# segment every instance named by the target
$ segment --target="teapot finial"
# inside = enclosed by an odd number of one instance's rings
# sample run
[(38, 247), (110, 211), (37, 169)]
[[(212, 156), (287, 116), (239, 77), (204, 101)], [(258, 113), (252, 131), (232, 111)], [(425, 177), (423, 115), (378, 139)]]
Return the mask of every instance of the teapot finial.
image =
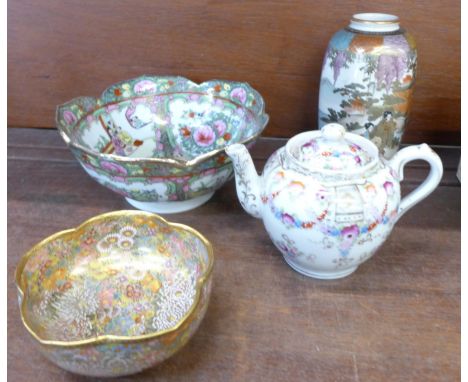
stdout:
[(344, 127), (341, 125), (337, 123), (332, 123), (325, 125), (322, 129), (322, 133), (324, 138), (328, 140), (338, 141), (344, 138), (346, 132)]

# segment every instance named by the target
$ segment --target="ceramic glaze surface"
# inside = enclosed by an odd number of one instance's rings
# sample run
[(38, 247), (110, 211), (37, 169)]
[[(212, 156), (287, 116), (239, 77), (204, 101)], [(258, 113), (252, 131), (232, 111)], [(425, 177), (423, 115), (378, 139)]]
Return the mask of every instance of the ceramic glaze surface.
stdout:
[[(416, 146), (403, 149), (388, 164), (379, 158), (377, 147), (367, 139), (348, 133), (339, 124), (329, 124), (321, 131), (313, 131), (300, 134), (292, 138), (285, 147), (279, 149), (268, 159), (261, 177), (257, 176), (248, 152), (242, 145), (234, 145), (226, 149), (234, 164), (238, 196), (243, 208), (252, 215), (262, 219), (269, 236), (291, 266), (298, 271), (308, 276), (327, 279), (343, 277), (351, 273), (363, 262), (370, 258), (385, 241), (397, 221), (407, 210), (432, 192), (439, 182), (442, 174), (442, 165), (437, 155), (426, 145)], [(400, 184), (405, 163), (416, 158), (430, 162), (431, 172), (427, 180), (407, 197), (401, 201)], [(330, 153), (330, 147), (337, 148), (336, 162)], [(303, 156), (304, 147), (308, 153)], [(311, 149), (309, 142), (314, 142)]]
[(416, 72), (417, 54), (414, 39), (406, 32), (399, 28), (398, 17), (381, 14), (364, 14), (359, 18), (353, 19), (349, 27), (339, 31), (332, 37), (324, 57), (319, 96), (319, 128), (332, 121), (344, 125), (348, 131), (356, 133), (372, 140), (387, 159), (392, 157), (398, 149), (408, 117)]
[(99, 99), (84, 97), (78, 98), (57, 108), (57, 125), (73, 153), (89, 175), (101, 184), (132, 200), (142, 202), (174, 202), (195, 199), (211, 193), (223, 185), (232, 175), (232, 165), (222, 151), (225, 146), (235, 142), (253, 143), (267, 123), (268, 117), (264, 112), (264, 103), (259, 93), (243, 82), (211, 81), (199, 85), (181, 77), (161, 77), (143, 76), (138, 78), (113, 85), (105, 91)]
[(349, 269), (351, 265), (357, 265), (370, 257), (386, 238), (397, 219), (397, 209), (400, 199), (400, 186), (393, 172), (381, 165), (371, 169), (363, 174), (359, 181), (353, 184), (335, 184), (322, 181), (310, 176), (313, 173), (301, 173), (289, 168), (285, 163), (286, 155), (283, 147), (268, 165), (271, 169), (265, 180), (263, 187), (264, 192), (261, 197), (264, 206), (262, 215), (266, 229), (276, 246), (288, 260), (304, 269), (313, 268), (315, 274), (331, 275), (343, 269)]
[(135, 373), (164, 360), (185, 344), (198, 326), (205, 312), (210, 292), (210, 274), (213, 260), (211, 246), (201, 235), (187, 227), (168, 223), (156, 215), (140, 212), (125, 211), (103, 215), (85, 223), (77, 229), (58, 234), (35, 247), (28, 253), (18, 268), (17, 279), (22, 316), (26, 327), (39, 342), (41, 351), (55, 363), (67, 370), (86, 375), (113, 376)]

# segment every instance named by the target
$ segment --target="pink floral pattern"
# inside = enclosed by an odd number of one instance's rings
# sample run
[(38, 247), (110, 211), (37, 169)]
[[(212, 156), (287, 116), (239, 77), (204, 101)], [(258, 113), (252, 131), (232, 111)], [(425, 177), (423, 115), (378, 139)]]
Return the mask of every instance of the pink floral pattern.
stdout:
[(127, 170), (122, 166), (114, 162), (111, 162), (103, 160), (100, 164), (103, 169), (107, 170), (112, 173), (122, 175), (127, 175)]
[(243, 104), (246, 102), (247, 98), (247, 94), (244, 88), (239, 87), (234, 89), (231, 92), (231, 97), (238, 100)]
[(221, 120), (218, 120), (213, 123), (213, 124), (219, 136), (223, 136), (226, 131), (227, 127), (226, 123), (225, 122)]
[(215, 135), (214, 132), (210, 126), (205, 125), (200, 127), (195, 131), (193, 135), (194, 139), (197, 144), (198, 145), (203, 147), (210, 146), (212, 145), (215, 139)]
[(138, 82), (134, 85), (134, 89), (135, 93), (141, 93), (148, 92), (156, 90), (157, 86), (156, 83), (150, 80), (143, 80)]
[(69, 126), (77, 121), (77, 119), (74, 113), (68, 110), (63, 113), (63, 117), (65, 121)]

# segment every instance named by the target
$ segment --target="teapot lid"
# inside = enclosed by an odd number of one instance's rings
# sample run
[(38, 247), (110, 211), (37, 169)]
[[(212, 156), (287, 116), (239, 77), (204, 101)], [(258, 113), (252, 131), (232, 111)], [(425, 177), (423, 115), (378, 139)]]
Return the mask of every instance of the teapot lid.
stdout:
[(287, 145), (287, 150), (292, 157), (302, 166), (311, 171), (331, 173), (346, 173), (351, 175), (356, 172), (360, 172), (371, 166), (378, 158), (378, 149), (372, 142), (367, 139), (356, 134), (347, 133), (344, 127), (336, 123), (326, 124), (321, 130), (302, 133), (292, 138)]

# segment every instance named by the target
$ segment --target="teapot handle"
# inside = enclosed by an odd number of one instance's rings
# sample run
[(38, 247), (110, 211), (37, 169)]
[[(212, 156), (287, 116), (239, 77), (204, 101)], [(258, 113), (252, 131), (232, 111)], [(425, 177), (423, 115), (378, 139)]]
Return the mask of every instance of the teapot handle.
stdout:
[(400, 181), (404, 180), (404, 166), (409, 162), (415, 160), (423, 160), (429, 163), (430, 167), (430, 172), (424, 181), (415, 189), (401, 200), (398, 210), (398, 215), (397, 220), (401, 218), (409, 209), (432, 193), (438, 185), (442, 177), (443, 171), (443, 166), (440, 157), (426, 144), (422, 144), (404, 148), (397, 152), (393, 158), (389, 162), (390, 167), (396, 172)]

